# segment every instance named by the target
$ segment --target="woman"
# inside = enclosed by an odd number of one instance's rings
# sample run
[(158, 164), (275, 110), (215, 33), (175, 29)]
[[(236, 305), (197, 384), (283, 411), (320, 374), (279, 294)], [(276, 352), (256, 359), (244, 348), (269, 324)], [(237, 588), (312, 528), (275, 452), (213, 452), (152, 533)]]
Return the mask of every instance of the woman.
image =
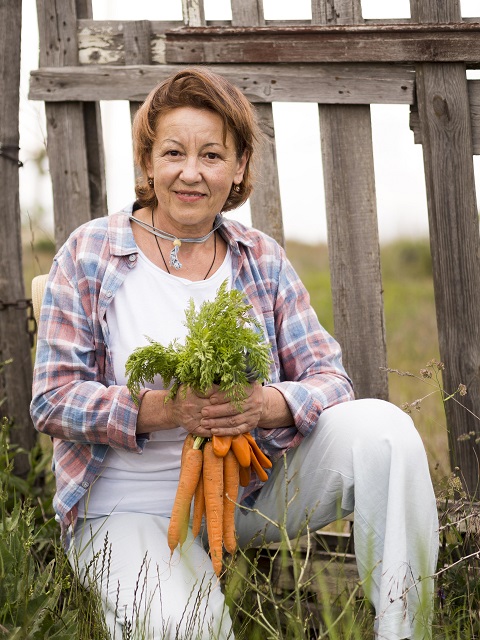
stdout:
[[(291, 537), (306, 527), (306, 513), (312, 530), (355, 510), (355, 538), (358, 567), (376, 611), (375, 630), (379, 638), (428, 637), (432, 581), (438, 547), (436, 509), (424, 448), (410, 418), (391, 404), (376, 400), (355, 401), (350, 381), (342, 367), (340, 346), (318, 323), (307, 293), (281, 248), (266, 235), (225, 218), (221, 214), (244, 203), (252, 190), (252, 165), (259, 132), (251, 105), (235, 87), (207, 69), (185, 69), (152, 90), (134, 121), (135, 159), (142, 172), (134, 205), (121, 213), (87, 223), (74, 232), (56, 256), (47, 287), (41, 315), (31, 414), (37, 429), (53, 437), (57, 489), (55, 507), (72, 563), (84, 580), (99, 590), (112, 637), (122, 638), (122, 629), (134, 627), (146, 637), (223, 638), (231, 636), (231, 621), (202, 541), (190, 539), (172, 559), (165, 538), (179, 474), (181, 446), (188, 433), (205, 437), (250, 432), (275, 463), (267, 483), (253, 482), (241, 496), (242, 509), (237, 509), (236, 527), (240, 545), (248, 544), (258, 535), (274, 541), (279, 533), (265, 522), (285, 518)], [(271, 346), (272, 362), (269, 385), (251, 384), (241, 413), (215, 387), (203, 398), (189, 391), (166, 403), (162, 380), (142, 391), (137, 406), (126, 388), (125, 361), (134, 348), (146, 343), (146, 335), (164, 344), (185, 338), (184, 311), (190, 298), (198, 304), (213, 298), (224, 279), (244, 293)], [(297, 495), (284, 514), (285, 482)]]

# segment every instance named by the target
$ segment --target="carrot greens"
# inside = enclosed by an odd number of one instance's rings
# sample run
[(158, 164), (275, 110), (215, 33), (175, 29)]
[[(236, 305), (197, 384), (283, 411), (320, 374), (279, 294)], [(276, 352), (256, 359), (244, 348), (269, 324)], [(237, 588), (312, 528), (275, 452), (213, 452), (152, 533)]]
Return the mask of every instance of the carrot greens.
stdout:
[(167, 400), (175, 396), (181, 385), (192, 388), (195, 392), (204, 393), (215, 384), (223, 391), (231, 402), (239, 408), (246, 397), (245, 386), (253, 380), (267, 381), (271, 359), (269, 345), (264, 340), (261, 323), (249, 314), (252, 305), (245, 303), (242, 293), (235, 289), (227, 290), (227, 281), (223, 281), (214, 300), (204, 302), (197, 311), (192, 298), (185, 312), (185, 322), (188, 332), (183, 345), (176, 340), (165, 346), (149, 338), (149, 345), (136, 348), (126, 361), (127, 385), (133, 398), (137, 399), (141, 386), (146, 382), (153, 383), (155, 375), (160, 375), (166, 388), (172, 384)]

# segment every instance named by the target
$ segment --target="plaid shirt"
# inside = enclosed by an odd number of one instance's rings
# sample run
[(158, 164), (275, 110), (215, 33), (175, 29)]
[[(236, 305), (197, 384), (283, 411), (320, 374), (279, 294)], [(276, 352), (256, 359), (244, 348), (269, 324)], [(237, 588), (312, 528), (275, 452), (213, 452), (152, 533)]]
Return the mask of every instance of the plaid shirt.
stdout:
[[(109, 330), (106, 320), (106, 310), (124, 280), (137, 263), (138, 253), (128, 217), (132, 210), (131, 206), (120, 213), (88, 222), (74, 232), (55, 257), (46, 288), (40, 317), (31, 409), (31, 413), (36, 429), (53, 437), (53, 465), (57, 487), (54, 505), (64, 535), (77, 518), (77, 504), (100, 472), (108, 447), (123, 449), (141, 454), (149, 435), (136, 435), (137, 408), (127, 388), (116, 384), (109, 346)], [(265, 234), (229, 219), (218, 230), (230, 247), (232, 256), (233, 286), (242, 291), (253, 308), (251, 312), (262, 324), (271, 347), (272, 361), (269, 383), (282, 393), (294, 418), (294, 426), (266, 430), (257, 427), (255, 436), (263, 450), (274, 460), (299, 443), (314, 427), (322, 411), (328, 407), (353, 398), (351, 383), (343, 368), (339, 344), (321, 327), (310, 303), (308, 294), (281, 247)], [(245, 504), (253, 505), (261, 483), (254, 479), (241, 498)]]

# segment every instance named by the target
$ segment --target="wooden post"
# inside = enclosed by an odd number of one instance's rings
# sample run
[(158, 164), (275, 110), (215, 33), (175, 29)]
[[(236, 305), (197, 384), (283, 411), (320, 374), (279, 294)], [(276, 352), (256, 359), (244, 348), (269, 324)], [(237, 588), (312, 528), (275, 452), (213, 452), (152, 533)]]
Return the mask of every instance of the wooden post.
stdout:
[(204, 0), (182, 0), (182, 9), (184, 22), (186, 26), (194, 27), (197, 26), (205, 26)]
[[(101, 217), (107, 214), (107, 205), (106, 182), (104, 152), (100, 105), (99, 101), (83, 103), (84, 132), (86, 144), (89, 186), (90, 192), (90, 214), (92, 218), (96, 218)], [(76, 13), (78, 19), (93, 19), (93, 13), (91, 4), (91, 0), (76, 0)]]
[[(458, 467), (465, 488), (473, 498), (480, 496), (479, 475), (480, 446), (476, 441), (480, 432), (480, 267), (479, 257), (480, 247), (479, 225), (475, 189), (471, 122), (465, 65), (461, 63), (426, 63), (417, 66), (417, 95), (424, 160), (439, 344), (440, 356), (445, 366), (443, 385), (448, 394), (455, 392), (461, 383), (467, 386), (467, 396), (445, 402), (452, 469)], [(411, 0), (412, 18), (422, 22), (457, 22), (461, 20), (459, 0), (444, 0), (440, 4), (433, 0)]]
[[(256, 186), (250, 198), (251, 215), (253, 226), (268, 234), (283, 246), (285, 242), (284, 234), (279, 181), (275, 145), (275, 136), (272, 105), (258, 102), (255, 106), (258, 116), (259, 125), (264, 136), (259, 148), (256, 165), (258, 177)], [(263, 7), (261, 0), (231, 0), (232, 12), (232, 26), (260, 26), (264, 24)]]
[[(345, 366), (354, 383), (356, 398), (371, 397), (388, 399), (388, 382), (386, 372), (380, 369), (386, 367), (386, 348), (374, 173), (370, 105), (319, 105), (320, 127), (327, 215), (335, 335), (343, 349)], [(360, 2), (356, 0), (313, 0), (311, 13), (321, 24), (345, 24), (361, 20)]]
[[(124, 38), (125, 60), (125, 65), (133, 65), (137, 64), (147, 65), (151, 65), (151, 46), (150, 37), (151, 29), (149, 21), (127, 21), (124, 26)], [(142, 102), (138, 101), (130, 101), (129, 106), (131, 123), (133, 124), (134, 117)], [(139, 168), (135, 165), (134, 170), (136, 179), (140, 174)]]
[[(105, 182), (103, 164), (103, 147), (101, 137), (99, 111), (96, 105), (85, 106), (79, 102), (68, 103), (46, 104), (47, 134), (47, 147), (50, 163), (54, 202), (55, 234), (57, 245), (61, 245), (75, 228), (92, 218), (106, 213)], [(77, 8), (75, 0), (37, 0), (40, 47), (40, 66), (57, 66), (78, 65), (77, 20)], [(91, 4), (86, 0), (79, 1), (79, 8), (88, 14)]]
[[(35, 433), (29, 414), (31, 394), (32, 371), (30, 345), (27, 330), (27, 317), (22, 258), (19, 194), (19, 166), (18, 162), (19, 128), (19, 100), (22, 3), (17, 0), (4, 0), (0, 5), (0, 76), (3, 80), (0, 95), (0, 206), (3, 232), (0, 237), (0, 414), (12, 420), (11, 441), (28, 451), (35, 443)], [(23, 475), (29, 470), (28, 456), (23, 455), (16, 458), (16, 473)], [(11, 363), (2, 367), (2, 363), (11, 359)]]

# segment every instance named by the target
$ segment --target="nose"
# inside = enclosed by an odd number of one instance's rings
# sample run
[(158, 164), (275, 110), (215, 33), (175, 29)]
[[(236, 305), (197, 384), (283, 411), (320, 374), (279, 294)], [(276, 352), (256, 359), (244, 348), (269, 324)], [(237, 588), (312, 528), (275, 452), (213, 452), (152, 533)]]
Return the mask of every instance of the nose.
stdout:
[(190, 184), (196, 183), (202, 180), (200, 169), (199, 160), (196, 156), (187, 156), (182, 166), (180, 177), (185, 183)]

